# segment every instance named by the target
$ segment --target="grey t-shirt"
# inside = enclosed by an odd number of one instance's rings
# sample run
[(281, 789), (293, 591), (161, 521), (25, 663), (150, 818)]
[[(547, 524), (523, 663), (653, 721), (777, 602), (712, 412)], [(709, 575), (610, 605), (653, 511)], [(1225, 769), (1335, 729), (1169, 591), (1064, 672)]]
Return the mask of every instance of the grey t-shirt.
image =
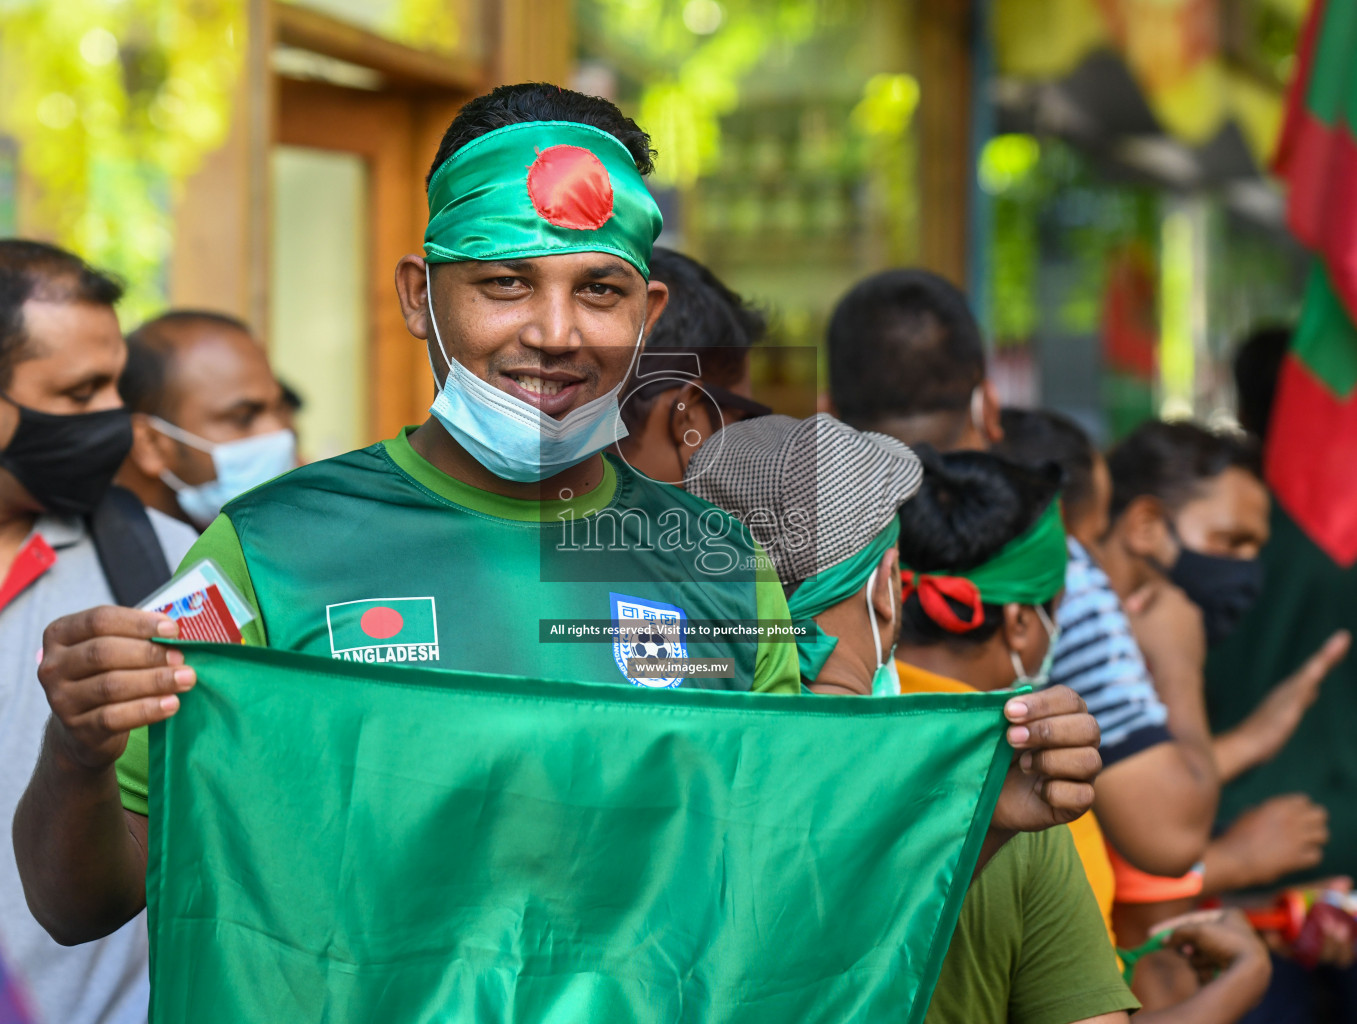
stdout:
[[(44, 628), (62, 615), (113, 602), (90, 537), (80, 521), (44, 515), (34, 528), (54, 551), (56, 562), (0, 611), (0, 789), (0, 955), (35, 1015), (34, 1024), (145, 1024), (149, 997), (147, 929), (144, 912), (113, 935), (72, 948), (56, 944), (29, 912), (18, 875), (10, 830), (15, 810), (36, 763), (50, 709), (36, 675)], [(177, 566), (197, 536), (192, 529), (152, 510), (149, 515), (170, 566)]]

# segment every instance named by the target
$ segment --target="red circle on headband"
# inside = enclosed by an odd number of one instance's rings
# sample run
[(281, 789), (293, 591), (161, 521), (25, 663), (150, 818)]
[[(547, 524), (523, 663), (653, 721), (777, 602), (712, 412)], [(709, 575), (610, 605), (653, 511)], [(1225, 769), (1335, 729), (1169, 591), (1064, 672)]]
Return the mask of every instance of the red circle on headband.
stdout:
[(556, 145), (541, 151), (529, 169), (527, 181), (528, 191), (535, 210), (543, 219), (556, 226), (579, 230), (598, 230), (613, 214), (613, 190), (607, 170), (597, 156), (585, 148), (568, 145)]

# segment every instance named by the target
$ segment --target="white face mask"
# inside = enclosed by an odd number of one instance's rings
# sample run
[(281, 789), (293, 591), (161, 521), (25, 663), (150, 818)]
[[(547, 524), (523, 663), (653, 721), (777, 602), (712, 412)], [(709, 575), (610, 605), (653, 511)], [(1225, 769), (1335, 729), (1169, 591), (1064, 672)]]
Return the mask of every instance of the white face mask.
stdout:
[[(867, 610), (872, 633), (877, 662), (873, 677), (872, 696), (898, 696), (902, 691), (895, 659), (894, 644), (882, 660), (879, 629), (877, 623), (877, 616), (872, 599), (878, 568), (874, 569), (869, 577), (866, 590)], [(891, 625), (894, 621), (894, 610), (892, 609)]]
[(289, 430), (281, 430), (229, 442), (213, 443), (153, 415), (147, 418), (157, 432), (212, 456), (216, 479), (197, 485), (189, 485), (167, 469), (160, 474), (161, 480), (174, 490), (179, 507), (199, 528), (206, 528), (216, 517), (224, 504), (248, 490), (297, 467), (295, 434)]
[(1017, 652), (1010, 649), (1010, 656), (1016, 678), (1014, 686), (1030, 685), (1037, 690), (1048, 685), (1060, 632), (1059, 627), (1051, 622), (1050, 618), (1043, 607), (1036, 605), (1035, 610), (1041, 621), (1049, 639), (1047, 651), (1036, 675), (1027, 676)]
[(547, 479), (595, 455), (628, 434), (620, 414), (618, 396), (635, 363), (645, 331), (644, 319), (637, 337), (628, 371), (613, 389), (558, 419), (545, 415), (534, 406), (487, 383), (447, 355), (432, 307), (432, 291), (426, 262), (426, 292), (436, 344), (450, 370), (430, 410), (447, 432), (488, 471), (503, 479), (521, 482), (535, 482)]

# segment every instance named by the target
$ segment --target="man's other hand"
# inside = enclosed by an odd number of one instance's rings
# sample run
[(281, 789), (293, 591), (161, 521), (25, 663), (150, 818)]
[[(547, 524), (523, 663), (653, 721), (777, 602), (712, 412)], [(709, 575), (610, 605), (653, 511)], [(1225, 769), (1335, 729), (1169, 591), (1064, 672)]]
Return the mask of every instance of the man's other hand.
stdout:
[(1094, 797), (1093, 781), (1102, 767), (1098, 747), (1101, 733), (1093, 716), (1087, 713), (1085, 702), (1069, 687), (1055, 686), (1013, 698), (1005, 706), (1005, 715), (1009, 722), (1008, 740), (1018, 754), (1007, 775), (992, 821), (992, 828), (1019, 831), (1038, 831), (1075, 820), (1092, 806)]
[(1250, 1005), (1260, 1000), (1270, 980), (1271, 964), (1267, 949), (1243, 914), (1237, 909), (1189, 914), (1166, 923), (1155, 932), (1171, 931), (1164, 945), (1176, 950), (1187, 959), (1197, 973), (1201, 985), (1209, 984), (1222, 972), (1229, 972), (1231, 980), (1227, 983), (1238, 990), (1243, 1002), (1243, 990), (1247, 989)]
[(171, 717), (179, 707), (178, 695), (193, 687), (196, 678), (193, 670), (185, 666), (182, 652), (151, 640), (178, 636), (178, 624), (162, 614), (106, 605), (59, 618), (46, 629), (43, 640), (43, 655), (38, 675), (55, 718), (50, 735), (59, 743), (59, 752), (75, 764), (94, 771), (106, 770), (124, 752), (130, 730)]

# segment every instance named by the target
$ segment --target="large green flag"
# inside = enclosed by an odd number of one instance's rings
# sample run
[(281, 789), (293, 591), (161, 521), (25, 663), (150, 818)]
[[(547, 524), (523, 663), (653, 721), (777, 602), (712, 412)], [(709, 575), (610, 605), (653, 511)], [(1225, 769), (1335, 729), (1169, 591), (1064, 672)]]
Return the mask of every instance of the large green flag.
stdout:
[(919, 1022), (923, 1019), (1008, 763), (1000, 693), (862, 699), (634, 688), (359, 664), (256, 648), (192, 644), (183, 647), (200, 680), (172, 719), (151, 731), (149, 898), (153, 1024), (269, 1022), (680, 1022)]

